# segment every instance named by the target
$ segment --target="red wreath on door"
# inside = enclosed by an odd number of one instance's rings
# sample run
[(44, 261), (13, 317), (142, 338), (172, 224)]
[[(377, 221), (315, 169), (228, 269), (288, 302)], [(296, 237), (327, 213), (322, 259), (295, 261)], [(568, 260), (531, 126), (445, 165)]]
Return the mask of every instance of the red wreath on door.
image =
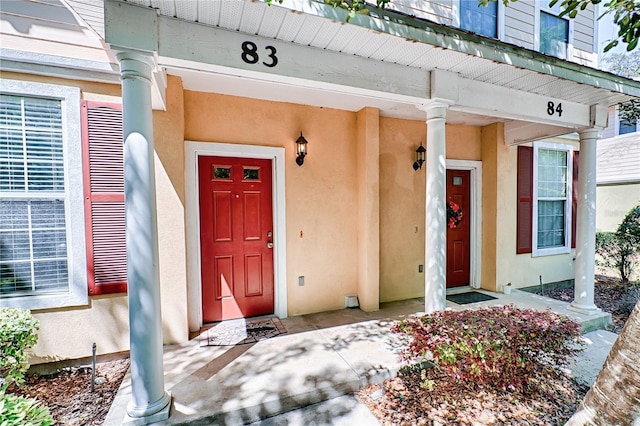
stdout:
[(458, 227), (462, 221), (463, 215), (462, 210), (459, 205), (452, 201), (447, 202), (447, 224), (448, 228), (453, 229)]

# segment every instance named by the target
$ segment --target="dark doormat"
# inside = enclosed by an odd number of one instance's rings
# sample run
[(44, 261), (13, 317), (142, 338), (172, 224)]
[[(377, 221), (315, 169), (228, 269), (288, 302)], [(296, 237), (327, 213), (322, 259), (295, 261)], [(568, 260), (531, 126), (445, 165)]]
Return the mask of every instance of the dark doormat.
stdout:
[(264, 318), (260, 319), (244, 319), (228, 320), (213, 324), (206, 330), (200, 334), (200, 346), (229, 346), (249, 344), (274, 337), (283, 334), (287, 334), (286, 330), (278, 318)]
[(491, 296), (478, 292), (474, 291), (470, 291), (470, 292), (448, 295), (447, 294), (446, 299), (457, 304), (467, 304), (479, 302), (496, 299), (496, 297)]

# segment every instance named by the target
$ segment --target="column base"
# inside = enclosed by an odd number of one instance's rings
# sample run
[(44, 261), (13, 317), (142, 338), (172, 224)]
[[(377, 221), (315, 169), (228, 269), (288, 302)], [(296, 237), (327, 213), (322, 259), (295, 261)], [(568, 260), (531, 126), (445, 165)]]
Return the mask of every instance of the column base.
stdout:
[(160, 403), (164, 402), (166, 399), (166, 405), (158, 411), (153, 412), (152, 414), (146, 415), (139, 417), (131, 417), (127, 412), (123, 421), (123, 425), (132, 426), (141, 426), (150, 424), (169, 419), (172, 398), (170, 392), (165, 392), (165, 397), (161, 398)]
[(579, 313), (587, 315), (595, 315), (601, 312), (603, 311), (595, 305), (594, 304), (590, 305), (582, 305), (578, 304), (574, 301), (566, 308), (569, 310)]

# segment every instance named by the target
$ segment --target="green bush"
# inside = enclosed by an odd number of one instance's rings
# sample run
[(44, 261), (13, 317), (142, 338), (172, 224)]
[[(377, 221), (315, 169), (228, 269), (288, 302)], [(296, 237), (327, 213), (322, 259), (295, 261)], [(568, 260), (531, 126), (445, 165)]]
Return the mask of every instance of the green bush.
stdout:
[(410, 363), (428, 360), (453, 380), (466, 382), (471, 387), (486, 388), (499, 390), (512, 389), (524, 390), (532, 384), (531, 379), (544, 367), (563, 366), (582, 349), (579, 342), (581, 326), (570, 318), (548, 311), (542, 312), (529, 309), (521, 309), (508, 305), (484, 308), (476, 310), (450, 311), (441, 311), (415, 318), (406, 319), (394, 325), (391, 330), (407, 338), (408, 344), (401, 355), (404, 360)]
[(615, 232), (600, 232), (596, 233), (596, 252), (600, 257), (598, 260), (598, 264), (605, 267), (614, 269), (619, 273), (620, 277), (623, 282), (628, 282), (630, 277), (633, 273), (635, 266), (640, 255), (640, 204), (629, 211)]
[(18, 396), (11, 394), (6, 394), (0, 390), (0, 426), (48, 426), (54, 423), (53, 418), (46, 407), (42, 405), (35, 399)]
[(12, 381), (19, 385), (24, 382), (24, 375), (29, 367), (27, 351), (37, 343), (38, 337), (36, 332), (39, 328), (39, 322), (31, 316), (29, 311), (20, 309), (4, 308), (0, 308), (0, 391), (5, 390)]

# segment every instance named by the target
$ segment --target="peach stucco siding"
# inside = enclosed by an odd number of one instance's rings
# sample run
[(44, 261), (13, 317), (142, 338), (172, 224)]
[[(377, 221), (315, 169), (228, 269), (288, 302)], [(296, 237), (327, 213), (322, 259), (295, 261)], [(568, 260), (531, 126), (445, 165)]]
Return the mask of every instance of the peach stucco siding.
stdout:
[[(574, 271), (575, 249), (567, 254), (534, 257), (530, 254), (516, 254), (516, 242), (517, 220), (515, 212), (517, 203), (517, 146), (508, 147), (502, 144), (498, 144), (496, 165), (497, 169), (497, 183), (495, 192), (497, 204), (495, 208), (496, 226), (495, 238), (496, 242), (496, 284), (499, 292), (506, 283), (510, 282), (517, 288), (538, 285), (541, 275), (544, 284), (574, 279)], [(554, 141), (557, 142), (566, 143), (566, 141)]]
[[(362, 309), (375, 310), (381, 302), (424, 296), (424, 278), (418, 267), (425, 263), (425, 191), (425, 168), (415, 172), (412, 167), (417, 146), (426, 139), (426, 122), (382, 117), (374, 107), (355, 112), (183, 90), (181, 78), (169, 75), (166, 96), (166, 110), (153, 112), (161, 293), (164, 343), (186, 342), (189, 330), (188, 315), (201, 309), (188, 303), (188, 289), (198, 277), (189, 276), (188, 268), (186, 188), (197, 183), (185, 181), (185, 141), (285, 148), (286, 272), (287, 314), (291, 316), (344, 308), (346, 295), (359, 295)], [(466, 160), (482, 163), (482, 219), (479, 245), (481, 249), (481, 287), (498, 291), (506, 281), (518, 286), (535, 285), (542, 270), (544, 282), (571, 279), (573, 272), (573, 254), (538, 258), (515, 254), (516, 148), (504, 145), (502, 124), (484, 127), (447, 124), (446, 129), (447, 159)], [(40, 341), (34, 350), (34, 363), (90, 356), (92, 343), (96, 341), (99, 354), (128, 350), (128, 308), (126, 295), (91, 297), (89, 306), (58, 310), (34, 312), (41, 323)], [(27, 79), (80, 87), (84, 99), (120, 102), (119, 86), (10, 74), (13, 79)], [(301, 130), (308, 141), (308, 154), (302, 167), (295, 164), (295, 141)], [(299, 285), (299, 276), (304, 276), (304, 286)]]
[[(180, 84), (179, 79), (171, 85), (167, 93), (168, 103), (168, 112), (154, 112), (154, 120), (164, 124), (155, 134), (156, 152), (156, 180), (158, 215), (160, 270), (162, 295), (163, 335), (165, 344), (187, 341), (188, 329), (186, 315), (186, 279), (184, 233), (184, 208), (180, 198), (184, 195), (183, 187), (182, 110), (182, 90), (175, 90)], [(60, 360), (80, 358), (91, 356), (92, 344), (96, 343), (98, 355), (129, 350), (128, 304), (126, 295), (90, 296), (89, 305), (62, 309), (34, 311), (34, 316), (40, 321), (39, 342), (34, 348), (31, 363), (35, 364)], [(82, 99), (117, 103), (121, 102), (121, 86), (3, 72), (1, 77), (16, 80), (25, 80), (81, 88)], [(174, 167), (179, 160), (178, 172)]]
[[(356, 294), (358, 272), (357, 249), (357, 227), (356, 114), (352, 112), (205, 93), (184, 91), (185, 117), (185, 139), (190, 141), (246, 144), (281, 147), (285, 148), (286, 203), (287, 281), (288, 314), (292, 315), (343, 308), (345, 295)], [(308, 141), (308, 155), (302, 168), (295, 163), (295, 142), (301, 130)], [(305, 276), (305, 286), (298, 286), (298, 276)]]

